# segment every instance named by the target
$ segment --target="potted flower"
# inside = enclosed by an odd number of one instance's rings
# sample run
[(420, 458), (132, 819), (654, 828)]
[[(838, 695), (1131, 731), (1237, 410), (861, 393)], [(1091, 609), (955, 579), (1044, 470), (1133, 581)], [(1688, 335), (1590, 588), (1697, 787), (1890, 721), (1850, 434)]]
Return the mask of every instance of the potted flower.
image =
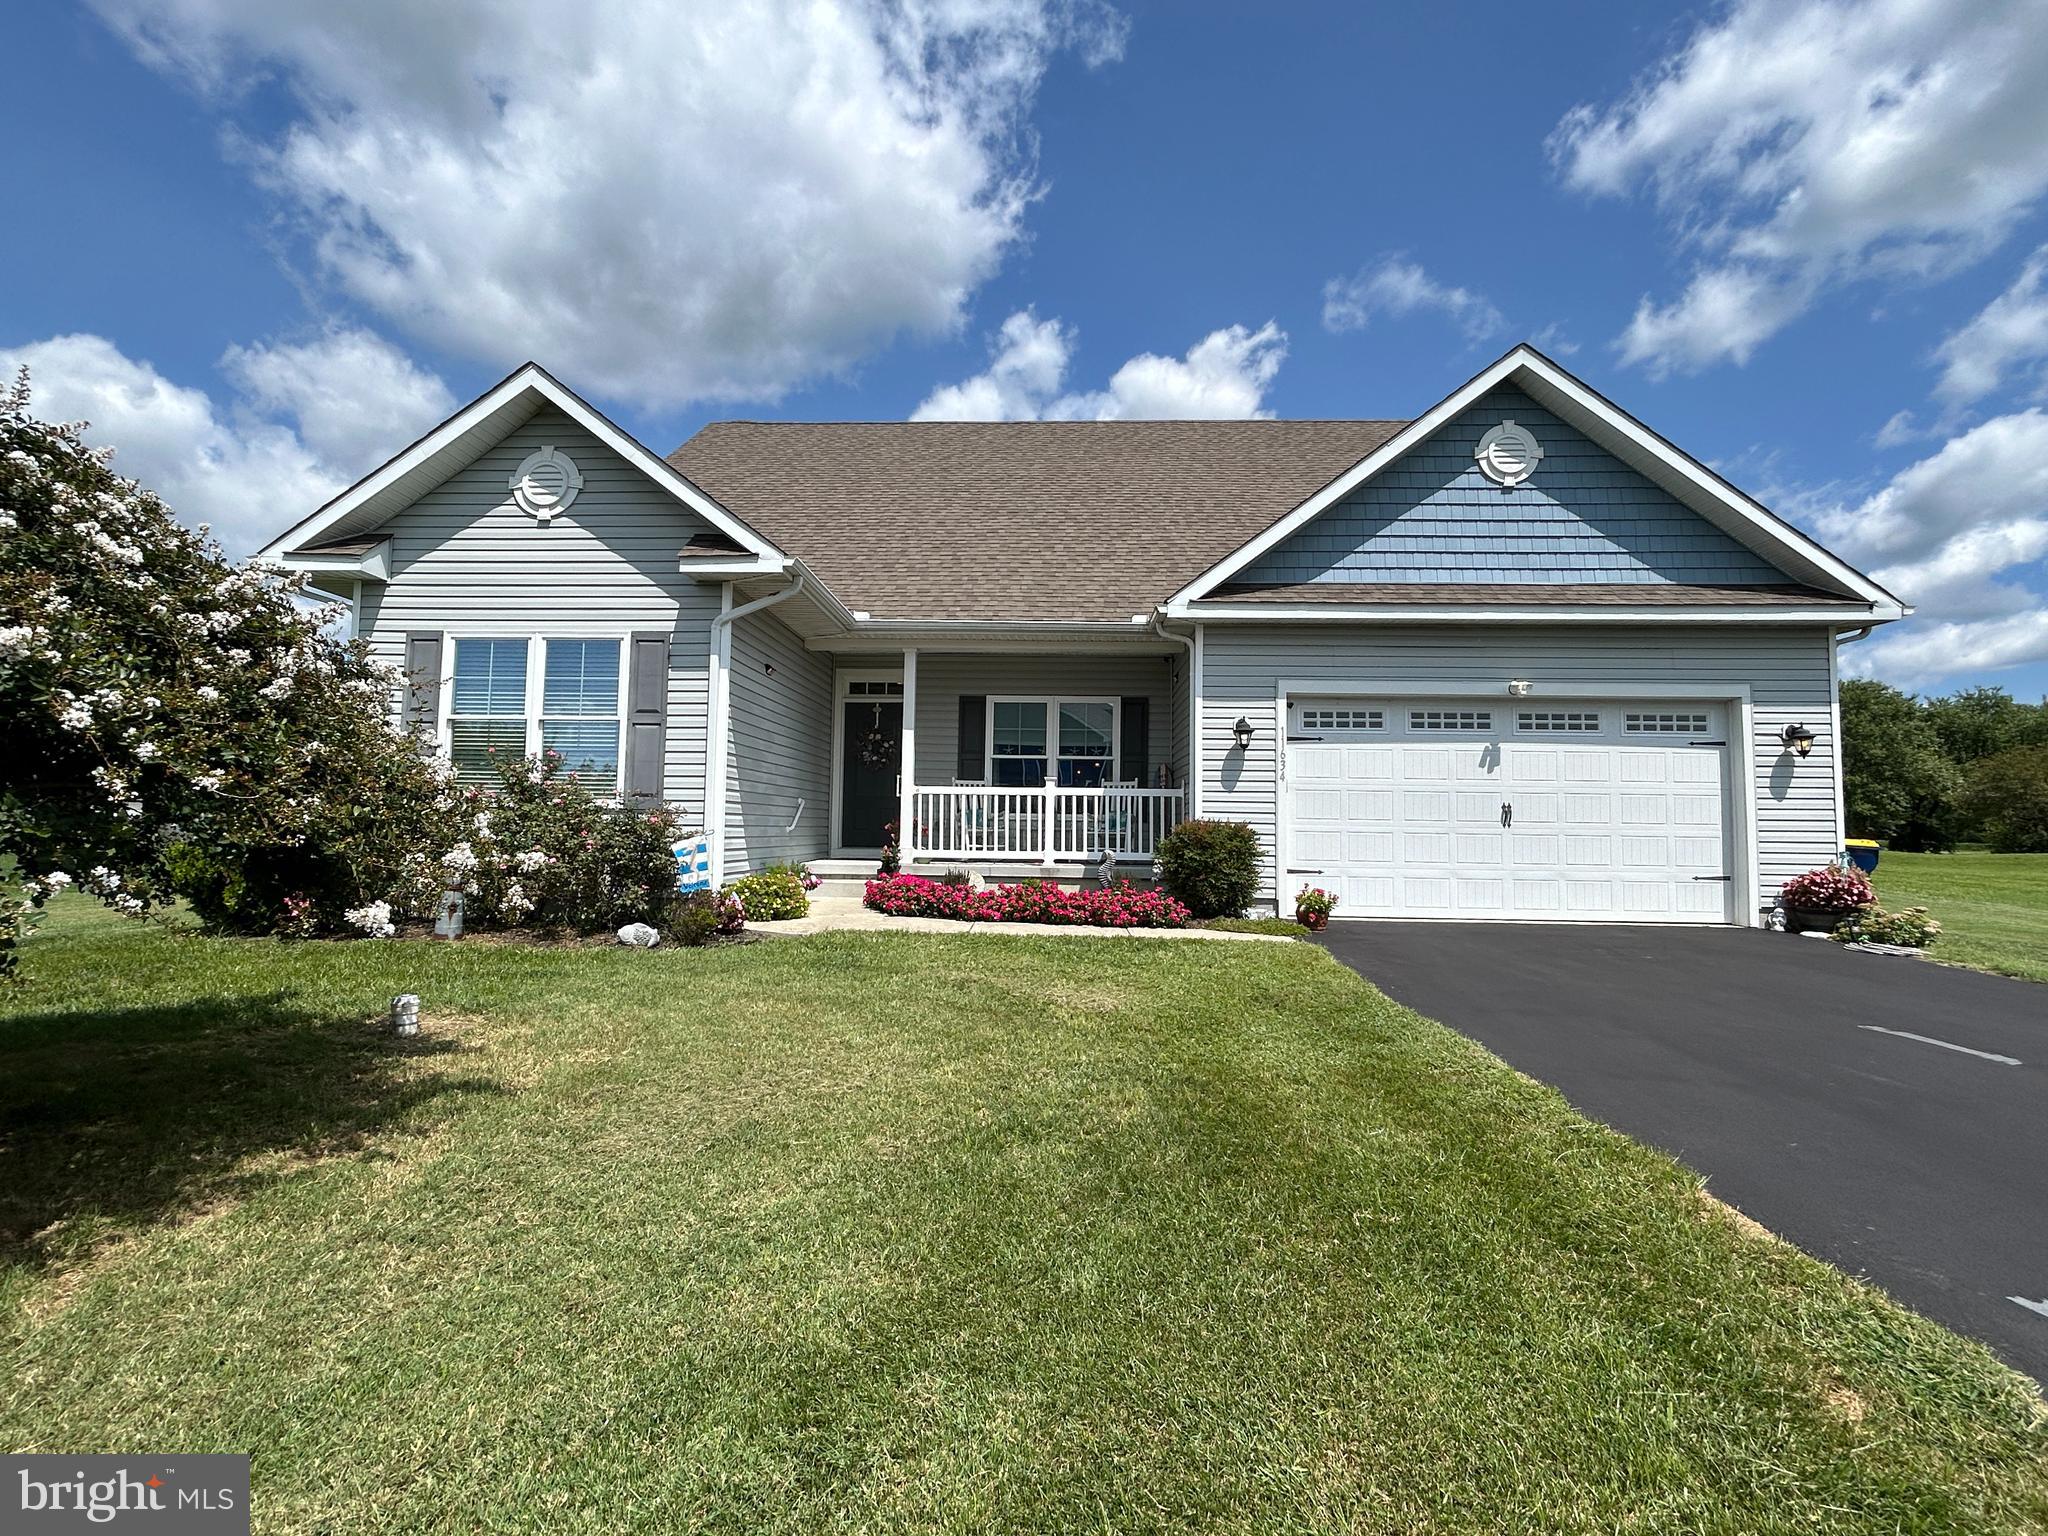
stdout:
[(1873, 889), (1863, 871), (1831, 865), (1811, 870), (1782, 883), (1779, 900), (1785, 910), (1788, 932), (1832, 932), (1846, 915), (1870, 906), (1876, 901)]
[(1326, 927), (1329, 917), (1337, 902), (1333, 894), (1319, 887), (1306, 887), (1296, 896), (1295, 919), (1312, 931), (1320, 931)]

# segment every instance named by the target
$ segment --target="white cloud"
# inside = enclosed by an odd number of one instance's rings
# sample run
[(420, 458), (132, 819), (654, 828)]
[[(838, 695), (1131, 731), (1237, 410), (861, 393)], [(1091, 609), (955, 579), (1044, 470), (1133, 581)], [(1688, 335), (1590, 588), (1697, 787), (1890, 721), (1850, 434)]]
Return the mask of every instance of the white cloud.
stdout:
[(1376, 313), (1399, 318), (1420, 311), (1436, 311), (1448, 317), (1471, 340), (1481, 340), (1502, 330), (1506, 323), (1500, 311), (1484, 296), (1462, 287), (1447, 285), (1430, 276), (1422, 266), (1393, 253), (1348, 278), (1333, 278), (1324, 285), (1322, 320), (1327, 330), (1341, 332), (1365, 328)]
[(1860, 501), (1807, 506), (1802, 513), (1825, 539), (1848, 559), (1871, 567), (1874, 578), (1917, 608), (1920, 616), (1856, 648), (1852, 658), (1861, 671), (1914, 687), (1944, 677), (2048, 658), (2048, 599), (2042, 595), (2048, 546), (2048, 412), (2031, 409), (1987, 421), (1949, 440)]
[(1693, 372), (1724, 359), (1745, 364), (1755, 349), (1801, 312), (1811, 298), (1811, 287), (1803, 281), (1786, 280), (1747, 264), (1700, 271), (1677, 301), (1661, 307), (1645, 295), (1617, 344), (1623, 363), (1645, 365), (1653, 377), (1662, 378), (1673, 372)]
[(2048, 278), (2048, 245), (2034, 251), (2011, 286), (1942, 343), (1936, 355), (1944, 368), (1934, 393), (1953, 406), (1966, 406), (1997, 390), (2009, 370), (2048, 358), (2048, 291), (2044, 291), (2044, 278)]
[(1010, 315), (993, 341), (989, 369), (964, 381), (935, 389), (913, 412), (912, 420), (935, 421), (1178, 419), (1232, 419), (1267, 416), (1262, 401), (1285, 356), (1286, 335), (1271, 321), (1254, 331), (1238, 324), (1210, 333), (1179, 359), (1143, 353), (1126, 361), (1099, 392), (1064, 390), (1076, 342), (1075, 332), (1056, 319), (1040, 321), (1028, 310)]
[(230, 347), (221, 366), (236, 386), (244, 409), (260, 417), (293, 419), (302, 442), (318, 459), (347, 473), (353, 481), (432, 425), (453, 414), (457, 403), (442, 379), (424, 370), (380, 337), (358, 329), (333, 329), (311, 343)]
[(751, 0), (716, 6), (645, 0), (475, 0), (340, 5), (314, 0), (94, 0), (99, 10), (148, 62), (193, 83), (237, 117), (237, 88), (268, 73), (287, 84), (296, 115), (284, 134), (250, 149), (263, 181), (299, 214), (322, 275), (417, 338), (498, 366), (537, 356), (590, 390), (656, 407), (696, 399), (763, 398), (852, 363), (899, 332), (945, 333), (1021, 232), (1035, 186), (1026, 118), (1045, 68), (1063, 47), (1099, 64), (1121, 53), (1124, 23), (1097, 0)]
[(1938, 451), (1901, 471), (1884, 487), (1853, 506), (1840, 505), (1818, 512), (1814, 519), (1824, 537), (1851, 559), (1893, 565), (1924, 558), (1956, 536), (1972, 530), (2005, 526), (2039, 517), (2048, 511), (2048, 412), (2030, 409), (1988, 420), (1945, 442)]
[(1703, 26), (1615, 104), (1577, 107), (1559, 123), (1549, 146), (1566, 184), (1590, 194), (1622, 196), (1646, 184), (1700, 264), (1685, 295), (1665, 305), (1646, 300), (1619, 344), (1624, 358), (1658, 371), (1697, 369), (1728, 358), (1740, 363), (1835, 283), (1867, 277), (1932, 277), (1980, 259), (2005, 237), (2048, 185), (2048, 28), (2026, 0), (1742, 0)]
[(33, 410), (45, 420), (88, 420), (87, 442), (114, 448), (113, 469), (152, 488), (186, 523), (210, 523), (230, 554), (247, 554), (447, 414), (449, 392), (389, 345), (364, 332), (337, 330), (306, 344), (231, 349), (222, 364), (243, 386), (225, 410), (203, 389), (172, 383), (149, 362), (130, 358), (104, 336), (73, 333), (0, 350), (0, 370), (30, 369)]
[(2003, 667), (2048, 661), (2048, 607), (2038, 606), (2031, 611), (1996, 620), (1926, 625), (1916, 620), (1896, 630), (1882, 630), (1866, 644), (1854, 646), (1842, 654), (1843, 670), (1851, 676), (1875, 677), (1912, 690)]

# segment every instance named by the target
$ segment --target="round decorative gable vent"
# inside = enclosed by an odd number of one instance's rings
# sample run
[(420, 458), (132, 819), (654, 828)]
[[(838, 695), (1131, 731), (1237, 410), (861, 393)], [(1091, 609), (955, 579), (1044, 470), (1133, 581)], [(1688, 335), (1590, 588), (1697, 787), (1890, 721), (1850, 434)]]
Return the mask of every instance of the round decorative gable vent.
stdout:
[(552, 446), (544, 446), (527, 455), (509, 481), (515, 500), (522, 510), (544, 523), (573, 503), (582, 487), (582, 477), (573, 459), (566, 453)]
[(1545, 452), (1531, 432), (1508, 419), (1489, 430), (1480, 440), (1474, 454), (1480, 469), (1489, 479), (1506, 488), (1515, 487), (1530, 478)]

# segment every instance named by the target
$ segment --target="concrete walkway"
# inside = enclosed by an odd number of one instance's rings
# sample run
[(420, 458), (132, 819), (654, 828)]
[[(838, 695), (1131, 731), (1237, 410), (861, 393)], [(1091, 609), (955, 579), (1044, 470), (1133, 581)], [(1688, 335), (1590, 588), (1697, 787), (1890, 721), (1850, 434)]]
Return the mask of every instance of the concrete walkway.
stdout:
[(1017, 922), (972, 922), (964, 920), (894, 916), (873, 911), (854, 897), (812, 898), (809, 915), (804, 918), (762, 922), (748, 921), (748, 931), (770, 936), (800, 936), (839, 931), (880, 931), (952, 934), (970, 933), (1130, 939), (1190, 939), (1284, 943), (1297, 942), (1287, 936), (1239, 933), (1206, 929), (1137, 929)]

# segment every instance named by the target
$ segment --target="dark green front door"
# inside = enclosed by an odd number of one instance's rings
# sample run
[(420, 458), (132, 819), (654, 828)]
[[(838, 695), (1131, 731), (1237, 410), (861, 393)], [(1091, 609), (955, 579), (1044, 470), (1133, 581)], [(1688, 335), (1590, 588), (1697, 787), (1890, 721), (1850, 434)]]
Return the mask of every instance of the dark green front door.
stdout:
[(857, 700), (843, 702), (840, 799), (840, 846), (848, 848), (881, 848), (886, 840), (885, 825), (898, 819), (902, 716), (901, 701)]

